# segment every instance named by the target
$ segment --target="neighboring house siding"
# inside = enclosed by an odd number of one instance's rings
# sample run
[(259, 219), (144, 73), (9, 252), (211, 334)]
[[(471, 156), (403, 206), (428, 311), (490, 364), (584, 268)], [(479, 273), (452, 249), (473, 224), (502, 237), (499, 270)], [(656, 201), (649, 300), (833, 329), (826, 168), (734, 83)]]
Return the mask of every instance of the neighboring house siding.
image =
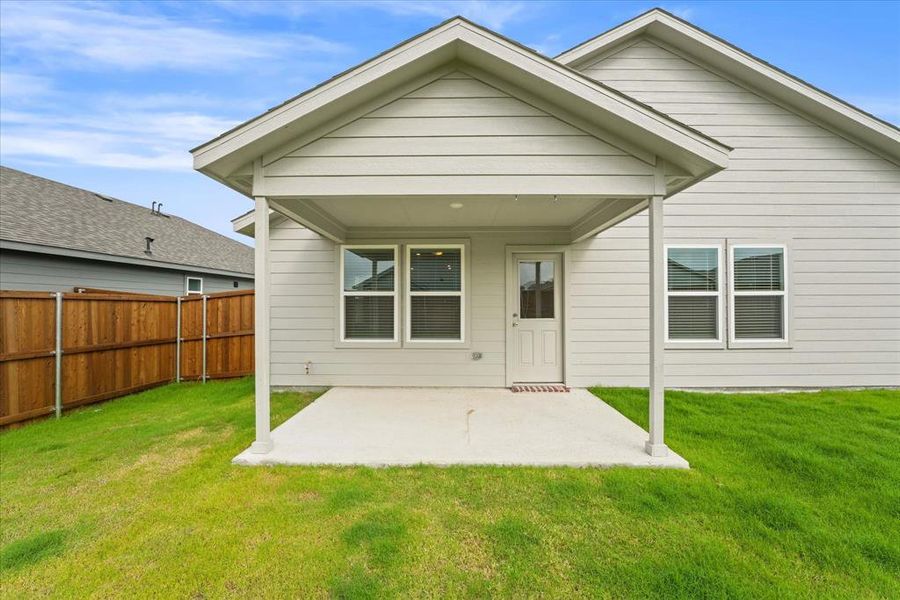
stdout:
[(525, 194), (592, 194), (600, 186), (620, 190), (629, 185), (641, 192), (650, 188), (654, 167), (531, 104), (459, 71), (445, 76), (380, 107), (310, 143), (288, 153), (265, 167), (267, 184), (278, 190), (294, 184), (307, 195), (352, 193), (364, 184), (373, 193), (393, 194), (397, 189), (416, 190), (423, 194), (509, 193), (513, 189)]
[[(185, 290), (185, 276), (202, 277), (204, 293), (209, 293), (242, 289), (252, 289), (253, 279), (226, 277), (195, 272), (153, 268), (112, 262), (94, 261), (53, 255), (4, 250), (0, 252), (0, 289), (30, 291), (71, 291), (76, 287), (83, 287), (163, 295), (183, 295)], [(238, 281), (238, 288), (234, 288), (234, 281)]]
[[(666, 243), (723, 243), (727, 240), (788, 243), (791, 274), (792, 349), (763, 350), (670, 350), (666, 352), (666, 385), (683, 387), (900, 385), (900, 167), (722, 77), (644, 39), (584, 69), (586, 74), (622, 91), (734, 147), (729, 168), (665, 202)], [(571, 350), (573, 384), (647, 385), (648, 355), (647, 217), (642, 213), (573, 249)]]
[[(336, 385), (504, 386), (505, 382), (505, 261), (507, 244), (559, 243), (551, 234), (492, 234), (470, 235), (469, 313), (471, 341), (467, 346), (454, 349), (390, 348), (370, 349), (336, 348), (337, 307), (338, 297), (336, 244), (288, 220), (279, 220), (271, 228), (271, 319), (272, 327), (271, 352), (272, 386)], [(306, 361), (311, 361), (310, 375), (304, 375)], [(473, 360), (472, 352), (482, 352), (482, 360)], [(395, 243), (397, 239), (385, 239), (383, 243)], [(455, 237), (448, 234), (438, 238)]]

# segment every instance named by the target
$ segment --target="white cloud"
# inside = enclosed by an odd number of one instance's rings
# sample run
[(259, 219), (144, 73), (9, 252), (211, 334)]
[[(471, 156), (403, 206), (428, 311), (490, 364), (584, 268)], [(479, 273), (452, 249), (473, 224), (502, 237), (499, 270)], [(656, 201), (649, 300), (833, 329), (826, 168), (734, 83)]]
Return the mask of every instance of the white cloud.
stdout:
[(492, 29), (501, 30), (510, 22), (525, 15), (526, 9), (533, 10), (537, 2), (532, 1), (494, 0), (360, 0), (285, 2), (266, 0), (216, 0), (216, 5), (238, 15), (278, 15), (290, 18), (305, 17), (316, 12), (346, 10), (376, 10), (398, 17), (417, 17), (424, 16), (444, 20), (457, 15), (461, 15), (477, 23)]
[(465, 0), (447, 1), (416, 1), (394, 0), (374, 0), (363, 4), (373, 8), (377, 8), (396, 16), (409, 16), (426, 15), (442, 19), (446, 19), (457, 15), (461, 15), (477, 23), (492, 29), (501, 30), (511, 21), (523, 15), (527, 6), (525, 2), (511, 1)]
[(2, 2), (2, 28), (4, 53), (11, 56), (29, 54), (51, 65), (87, 67), (113, 67), (130, 70), (162, 68), (181, 70), (224, 70), (242, 67), (251, 61), (259, 61), (289, 53), (332, 53), (346, 51), (345, 46), (311, 35), (302, 34), (282, 35), (258, 35), (252, 32), (238, 33), (185, 24), (160, 16), (143, 14), (139, 15), (105, 9), (122, 6), (113, 4), (62, 4), (38, 2), (8, 2)]
[(130, 169), (173, 170), (190, 170), (191, 159), (187, 149), (217, 135), (233, 126), (236, 121), (195, 112), (138, 110), (111, 112), (104, 109), (102, 100), (99, 111), (77, 111), (70, 114), (4, 109), (0, 114), (3, 133), (0, 154), (3, 160), (13, 157), (20, 159), (40, 159), (77, 164)]
[(47, 128), (32, 128), (22, 132), (5, 132), (0, 152), (4, 160), (9, 157), (53, 159), (67, 163), (94, 166), (170, 171), (175, 170), (190, 170), (191, 158), (181, 146), (161, 146), (156, 144), (147, 148), (144, 153), (136, 153), (130, 139), (119, 135), (51, 127)]
[(6, 72), (0, 72), (0, 95), (5, 99), (27, 99), (44, 95), (50, 92), (52, 88), (52, 81), (48, 78), (24, 73)]

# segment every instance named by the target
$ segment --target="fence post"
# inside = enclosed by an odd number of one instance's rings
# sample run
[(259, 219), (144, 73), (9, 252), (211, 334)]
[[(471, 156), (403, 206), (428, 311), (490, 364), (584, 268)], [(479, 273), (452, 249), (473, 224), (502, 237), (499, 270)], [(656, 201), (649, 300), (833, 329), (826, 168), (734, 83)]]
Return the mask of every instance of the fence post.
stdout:
[(56, 292), (55, 295), (55, 391), (55, 414), (56, 418), (60, 418), (62, 410), (62, 391), (61, 387), (62, 383), (62, 307), (63, 297), (61, 292)]
[(204, 295), (202, 298), (202, 380), (204, 384), (207, 379), (207, 304), (208, 296)]
[(176, 382), (181, 382), (181, 371), (180, 367), (181, 361), (181, 340), (182, 336), (181, 329), (182, 331), (181, 322), (182, 315), (181, 304), (181, 297), (179, 296), (176, 303), (177, 307), (176, 326), (176, 357), (175, 374)]

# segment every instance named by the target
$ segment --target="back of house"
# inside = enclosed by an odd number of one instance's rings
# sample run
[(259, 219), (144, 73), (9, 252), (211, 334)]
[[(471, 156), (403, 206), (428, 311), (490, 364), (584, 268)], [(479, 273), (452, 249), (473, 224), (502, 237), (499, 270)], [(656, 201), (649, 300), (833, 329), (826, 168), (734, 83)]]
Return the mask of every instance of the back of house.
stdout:
[[(462, 20), (452, 21), (398, 48), (418, 47), (433, 74), (402, 80), (407, 63), (388, 69), (397, 49), (267, 113), (270, 140), (238, 141), (240, 127), (195, 150), (196, 167), (257, 199), (257, 207), (274, 207), (256, 265), (271, 264), (269, 295), (271, 382), (274, 386), (375, 385), (502, 386), (514, 383), (564, 383), (568, 385), (647, 386), (650, 359), (651, 233), (664, 230), (663, 321), (666, 385), (676, 388), (900, 386), (900, 131), (661, 10), (653, 10), (550, 60)], [(349, 77), (372, 77), (366, 86), (382, 86), (358, 107), (335, 91)], [(321, 118), (305, 129), (285, 119), (305, 103), (320, 103), (307, 110)], [(260, 220), (251, 213), (235, 220), (235, 229), (259, 237)], [(627, 116), (595, 124), (582, 108), (590, 92), (596, 114)], [(660, 199), (660, 214), (650, 221), (646, 208), (651, 197)], [(440, 46), (445, 31), (458, 38)], [(452, 42), (455, 55), (439, 56)]]

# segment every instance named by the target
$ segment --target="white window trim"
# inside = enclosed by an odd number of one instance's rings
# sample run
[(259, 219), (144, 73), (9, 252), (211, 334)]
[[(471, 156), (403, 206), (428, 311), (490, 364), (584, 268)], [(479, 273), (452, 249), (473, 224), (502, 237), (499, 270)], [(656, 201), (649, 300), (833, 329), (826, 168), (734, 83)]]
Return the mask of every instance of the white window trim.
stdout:
[[(723, 348), (725, 343), (724, 332), (724, 300), (725, 292), (723, 283), (724, 255), (722, 244), (666, 244), (664, 248), (664, 321), (665, 341), (666, 347), (677, 348)], [(668, 280), (668, 258), (670, 249), (715, 249), (717, 253), (717, 292), (699, 291), (669, 291)], [(670, 296), (690, 297), (695, 296), (716, 296), (717, 300), (716, 323), (716, 339), (669, 339), (669, 300)]]
[[(405, 271), (405, 334), (404, 338), (406, 344), (439, 344), (462, 345), (466, 344), (466, 281), (467, 273), (465, 244), (411, 243), (406, 245), (404, 273)], [(412, 303), (411, 298), (415, 296), (456, 296), (460, 298), (460, 339), (429, 339), (421, 338), (413, 339), (411, 335), (411, 323)], [(411, 276), (409, 272), (412, 262), (412, 249), (460, 249), (460, 291), (452, 291), (412, 292), (411, 287)]]
[[(203, 295), (203, 277), (186, 276), (185, 281), (185, 295)], [(200, 283), (200, 291), (190, 291), (190, 280), (198, 280)]]
[[(341, 344), (356, 345), (367, 345), (396, 344), (399, 340), (399, 308), (399, 275), (401, 266), (399, 246), (394, 244), (350, 244), (339, 246), (339, 279), (338, 283), (339, 289), (339, 340)], [(369, 338), (361, 339), (347, 338), (345, 330), (345, 300), (346, 296), (394, 296), (394, 318), (393, 337), (389, 339), (375, 339)], [(390, 249), (394, 251), (394, 291), (347, 291), (344, 287), (345, 259), (345, 250), (357, 250)]]
[[(742, 348), (786, 347), (790, 343), (789, 318), (790, 309), (788, 289), (790, 289), (789, 274), (788, 246), (783, 243), (735, 243), (728, 246), (728, 287), (730, 296), (729, 307), (729, 331), (728, 335), (729, 347)], [(734, 253), (736, 248), (780, 248), (783, 253), (783, 289), (779, 291), (737, 291), (734, 286)], [(782, 327), (784, 338), (746, 338), (736, 339), (735, 334), (735, 296), (783, 296)]]

